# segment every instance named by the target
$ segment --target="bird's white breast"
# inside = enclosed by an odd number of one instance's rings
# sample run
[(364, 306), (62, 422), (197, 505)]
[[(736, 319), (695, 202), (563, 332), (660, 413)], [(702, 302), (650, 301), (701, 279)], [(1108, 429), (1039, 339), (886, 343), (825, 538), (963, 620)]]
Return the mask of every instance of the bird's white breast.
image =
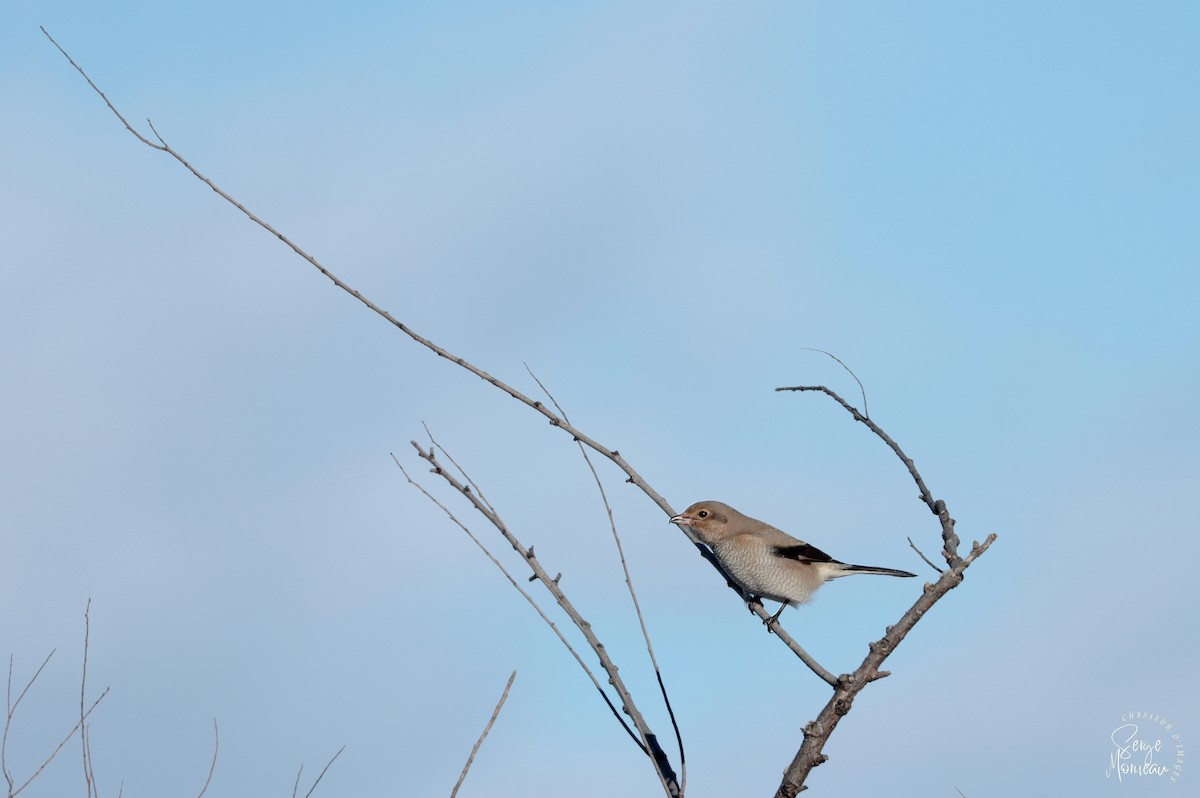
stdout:
[(725, 569), (745, 591), (759, 597), (781, 602), (806, 603), (824, 580), (812, 564), (806, 564), (780, 557), (774, 553), (775, 546), (750, 536), (738, 536), (728, 540), (719, 542), (713, 546), (714, 553)]

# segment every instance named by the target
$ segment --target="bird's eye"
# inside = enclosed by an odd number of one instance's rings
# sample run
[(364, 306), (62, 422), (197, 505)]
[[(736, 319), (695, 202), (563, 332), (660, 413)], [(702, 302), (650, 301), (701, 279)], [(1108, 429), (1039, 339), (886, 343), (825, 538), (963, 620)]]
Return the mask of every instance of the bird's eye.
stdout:
[(702, 519), (708, 517), (709, 513), (707, 510), (702, 510), (698, 512), (698, 517)]

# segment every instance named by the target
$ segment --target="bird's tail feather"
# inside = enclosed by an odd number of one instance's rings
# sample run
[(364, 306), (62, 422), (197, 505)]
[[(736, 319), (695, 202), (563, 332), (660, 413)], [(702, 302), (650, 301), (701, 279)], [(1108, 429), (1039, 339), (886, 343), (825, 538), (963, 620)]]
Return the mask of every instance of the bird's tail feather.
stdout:
[(844, 575), (857, 574), (857, 573), (886, 575), (898, 577), (915, 577), (917, 574), (897, 569), (857, 565), (844, 564), (842, 568)]

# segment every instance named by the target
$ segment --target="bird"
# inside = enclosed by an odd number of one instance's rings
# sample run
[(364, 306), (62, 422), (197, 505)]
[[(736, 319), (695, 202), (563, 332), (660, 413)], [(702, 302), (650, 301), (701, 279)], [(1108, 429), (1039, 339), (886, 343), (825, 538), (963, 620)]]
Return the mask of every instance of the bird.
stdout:
[(764, 623), (768, 625), (776, 621), (786, 607), (808, 602), (817, 589), (828, 580), (854, 574), (876, 574), (900, 577), (916, 577), (913, 573), (897, 569), (847, 564), (837, 560), (819, 549), (766, 523), (745, 515), (724, 503), (710, 500), (694, 503), (683, 512), (670, 518), (670, 523), (691, 529), (699, 540), (710, 547), (723, 568), (747, 597), (782, 602), (779, 610)]

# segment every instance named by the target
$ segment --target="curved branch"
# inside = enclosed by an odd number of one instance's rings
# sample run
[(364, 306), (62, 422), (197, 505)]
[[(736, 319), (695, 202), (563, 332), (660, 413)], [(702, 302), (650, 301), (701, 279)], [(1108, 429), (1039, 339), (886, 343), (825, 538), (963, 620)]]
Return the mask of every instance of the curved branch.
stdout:
[(646, 754), (646, 749), (635, 733), (621, 716), (619, 711), (601, 685), (592, 671), (555, 623), (548, 616), (532, 596), (528, 593), (478, 537), (441, 502), (409, 475), (393, 453), (392, 458), (408, 482), (439, 508), (455, 524), (466, 533), (508, 580), (511, 584), (534, 609), (555, 634), (584, 671), (603, 700), (634, 743)]
[(824, 386), (776, 387), (775, 392), (822, 392), (834, 399), (858, 421), (865, 425), (888, 445), (904, 464), (918, 487), (921, 499), (938, 518), (942, 528), (942, 535), (944, 542), (943, 555), (951, 568), (955, 567), (961, 560), (957, 552), (959, 540), (954, 531), (955, 521), (950, 516), (943, 500), (934, 499), (911, 458), (907, 456), (895, 441), (875, 423), (832, 390)]
[[(918, 487), (921, 499), (939, 519), (944, 543), (943, 553), (949, 566), (934, 583), (925, 583), (923, 593), (894, 626), (889, 627), (883, 637), (869, 645), (869, 651), (862, 663), (854, 672), (839, 679), (833, 695), (815, 719), (805, 726), (803, 743), (785, 772), (775, 798), (793, 798), (805, 788), (804, 782), (811, 770), (827, 760), (823, 748), (842, 717), (849, 712), (858, 693), (868, 684), (888, 674), (879, 668), (900, 642), (933, 605), (961, 582), (965, 569), (997, 539), (995, 534), (989, 535), (982, 544), (974, 542), (967, 558), (959, 557), (957, 550), (959, 540), (954, 531), (954, 520), (950, 517), (944, 501), (934, 498), (912, 460), (885, 431), (826, 386), (777, 387), (776, 391), (811, 391), (824, 393), (834, 399), (858, 421), (864, 424), (887, 444), (905, 465)], [(929, 565), (941, 572), (909, 539), (910, 544)]]

